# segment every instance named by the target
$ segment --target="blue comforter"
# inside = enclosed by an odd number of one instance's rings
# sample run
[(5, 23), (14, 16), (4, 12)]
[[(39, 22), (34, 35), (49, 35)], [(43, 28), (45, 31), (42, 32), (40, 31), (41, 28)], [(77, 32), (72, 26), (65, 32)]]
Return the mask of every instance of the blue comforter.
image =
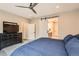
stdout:
[(79, 56), (79, 39), (75, 37), (74, 37), (68, 41), (65, 45), (65, 47), (67, 51), (69, 56)]
[(11, 55), (12, 56), (66, 56), (67, 54), (65, 50), (64, 43), (62, 40), (56, 40), (48, 38), (40, 38), (34, 41), (24, 45), (15, 50)]

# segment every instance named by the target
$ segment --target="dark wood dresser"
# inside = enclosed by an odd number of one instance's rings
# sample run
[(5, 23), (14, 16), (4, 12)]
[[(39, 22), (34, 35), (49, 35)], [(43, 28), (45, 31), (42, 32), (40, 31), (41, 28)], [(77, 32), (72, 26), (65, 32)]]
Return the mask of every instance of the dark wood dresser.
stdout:
[(21, 43), (22, 41), (22, 33), (0, 33), (0, 50), (6, 47), (14, 44)]

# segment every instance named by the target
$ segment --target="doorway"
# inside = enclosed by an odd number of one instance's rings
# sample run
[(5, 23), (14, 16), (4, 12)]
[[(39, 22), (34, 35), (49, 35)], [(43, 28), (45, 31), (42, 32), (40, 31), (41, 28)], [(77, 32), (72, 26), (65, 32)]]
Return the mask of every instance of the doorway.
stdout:
[(58, 36), (58, 17), (54, 17), (56, 18), (52, 18), (48, 19), (48, 37), (52, 38), (56, 38), (57, 40)]
[(36, 25), (34, 24), (28, 24), (28, 39), (33, 40), (35, 40), (36, 36)]

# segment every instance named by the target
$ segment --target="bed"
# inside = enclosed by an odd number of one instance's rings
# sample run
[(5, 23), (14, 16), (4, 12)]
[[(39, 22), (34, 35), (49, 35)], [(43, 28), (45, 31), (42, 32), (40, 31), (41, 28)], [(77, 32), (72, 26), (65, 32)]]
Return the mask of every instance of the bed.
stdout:
[(33, 41), (18, 48), (13, 52), (12, 52), (11, 56), (66, 56), (67, 55), (67, 51), (66, 53), (63, 40), (59, 40), (48, 38), (40, 38), (38, 39)]

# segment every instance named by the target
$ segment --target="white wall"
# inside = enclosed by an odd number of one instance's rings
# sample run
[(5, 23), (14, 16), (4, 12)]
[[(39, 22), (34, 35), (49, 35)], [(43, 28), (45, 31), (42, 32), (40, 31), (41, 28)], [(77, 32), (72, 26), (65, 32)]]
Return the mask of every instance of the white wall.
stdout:
[(14, 22), (19, 24), (19, 32), (22, 32), (23, 34), (23, 39), (25, 39), (27, 37), (25, 33), (26, 33), (27, 29), (26, 31), (27, 26), (24, 26), (24, 24), (27, 25), (29, 21), (25, 18), (12, 14), (4, 11), (0, 10), (0, 33), (3, 33), (3, 21)]
[(59, 21), (59, 32), (60, 38), (64, 38), (66, 35), (71, 34), (76, 35), (74, 34), (79, 34), (79, 11), (77, 10), (73, 11), (60, 14)]
[[(58, 30), (59, 34), (58, 32), (59, 36), (59, 39), (63, 39), (66, 35), (71, 34), (76, 35), (74, 34), (79, 34), (79, 26), (78, 28), (79, 24), (79, 11), (77, 10), (73, 10), (75, 11), (66, 12), (58, 14), (57, 17), (59, 14), (59, 18), (58, 21), (59, 19), (58, 24)], [(37, 38), (44, 36), (48, 37), (44, 34), (44, 30), (48, 31), (47, 30), (47, 25), (43, 24), (42, 25), (41, 19), (37, 19), (30, 22), (32, 23), (36, 23), (37, 27)]]

